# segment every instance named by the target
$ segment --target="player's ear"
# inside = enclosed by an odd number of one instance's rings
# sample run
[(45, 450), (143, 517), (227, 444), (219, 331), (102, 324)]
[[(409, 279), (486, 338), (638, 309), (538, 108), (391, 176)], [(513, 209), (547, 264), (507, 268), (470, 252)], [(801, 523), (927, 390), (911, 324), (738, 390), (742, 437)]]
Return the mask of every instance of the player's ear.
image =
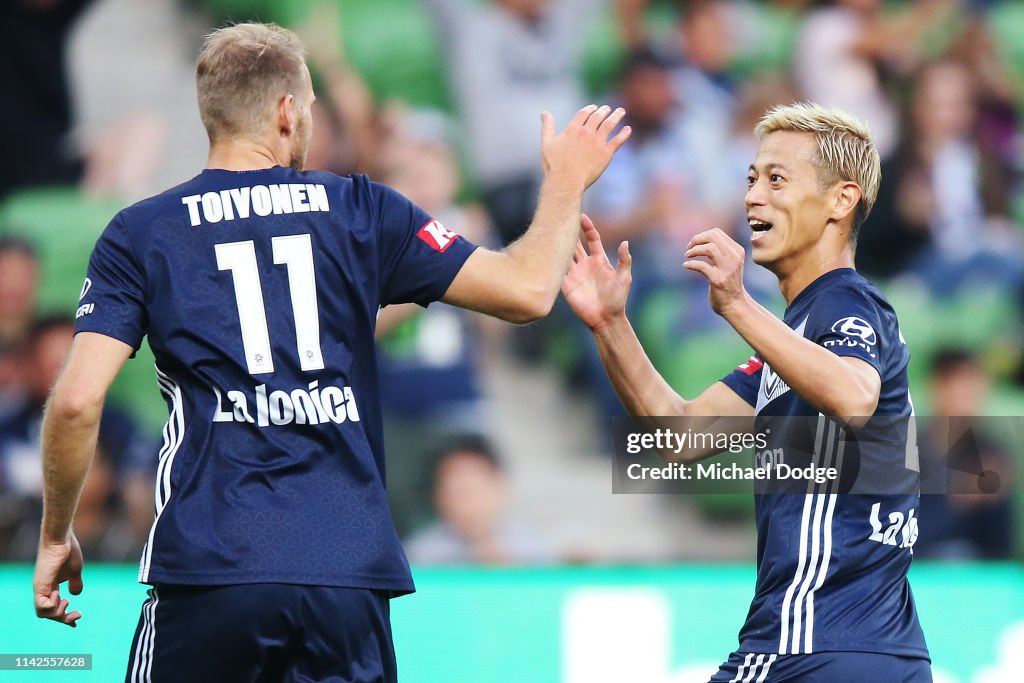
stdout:
[(296, 103), (293, 94), (287, 94), (279, 100), (277, 108), (277, 122), (280, 134), (283, 136), (289, 136), (294, 130), (297, 118)]
[(853, 217), (863, 192), (857, 184), (851, 181), (846, 181), (835, 184), (830, 192), (831, 209), (828, 218), (833, 222), (841, 222), (849, 216)]

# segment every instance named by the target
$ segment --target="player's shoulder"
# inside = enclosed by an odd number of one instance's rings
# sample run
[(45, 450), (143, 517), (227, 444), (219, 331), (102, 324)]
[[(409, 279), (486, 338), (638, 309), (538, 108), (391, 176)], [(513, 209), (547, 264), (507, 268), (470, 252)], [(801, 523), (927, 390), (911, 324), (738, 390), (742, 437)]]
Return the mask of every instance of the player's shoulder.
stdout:
[(307, 170), (303, 171), (292, 171), (305, 182), (312, 184), (322, 184), (329, 187), (334, 187), (347, 190), (362, 186), (364, 184), (369, 182), (368, 178), (363, 174), (339, 175), (329, 171), (321, 170)]
[(849, 333), (852, 329), (873, 338), (876, 334), (880, 344), (899, 337), (899, 324), (895, 310), (877, 286), (852, 269), (845, 269), (834, 274), (820, 290), (809, 311), (809, 326), (817, 333)]
[(163, 191), (140, 200), (124, 208), (113, 217), (111, 225), (119, 225), (126, 232), (135, 232), (160, 223), (160, 216), (166, 216), (168, 212), (181, 206), (181, 197), (192, 193), (198, 188), (202, 186), (201, 176), (197, 176)]

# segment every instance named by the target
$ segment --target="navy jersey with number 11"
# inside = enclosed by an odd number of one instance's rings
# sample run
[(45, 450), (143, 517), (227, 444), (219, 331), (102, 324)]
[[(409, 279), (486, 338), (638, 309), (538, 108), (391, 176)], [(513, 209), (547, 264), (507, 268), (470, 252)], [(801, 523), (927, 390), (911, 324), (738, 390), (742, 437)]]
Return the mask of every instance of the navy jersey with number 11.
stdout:
[(137, 348), (146, 334), (155, 357), (158, 383), (170, 410), (157, 470), (155, 520), (140, 561), (141, 582), (210, 585), (273, 582), (366, 588), (402, 593), (414, 588), (387, 506), (374, 331), (379, 306), (405, 302), (425, 304), (440, 299), (474, 248), (395, 192), (364, 178), (276, 168), (252, 171), (207, 170), (186, 183), (119, 212), (101, 236), (92, 255), (78, 313), (77, 331), (102, 333)]

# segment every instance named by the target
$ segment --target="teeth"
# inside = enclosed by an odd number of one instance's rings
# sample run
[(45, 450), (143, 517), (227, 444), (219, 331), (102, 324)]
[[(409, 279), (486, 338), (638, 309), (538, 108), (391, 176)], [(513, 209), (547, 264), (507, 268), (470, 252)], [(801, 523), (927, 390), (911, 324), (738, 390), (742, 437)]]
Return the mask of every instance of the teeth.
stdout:
[(771, 225), (765, 222), (756, 219), (752, 219), (748, 221), (750, 226), (753, 230), (767, 230), (771, 228)]

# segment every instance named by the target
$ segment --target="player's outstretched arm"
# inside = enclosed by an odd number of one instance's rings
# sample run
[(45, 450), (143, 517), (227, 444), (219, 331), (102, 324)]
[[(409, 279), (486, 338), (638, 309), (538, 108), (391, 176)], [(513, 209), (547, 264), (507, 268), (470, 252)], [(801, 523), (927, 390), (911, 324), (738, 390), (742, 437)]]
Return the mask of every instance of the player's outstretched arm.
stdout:
[[(655, 368), (647, 356), (626, 315), (625, 309), (631, 282), (631, 258), (627, 242), (621, 243), (618, 249), (618, 263), (614, 268), (605, 253), (599, 233), (588, 217), (582, 216), (582, 227), (586, 248), (581, 240), (576, 246), (573, 264), (562, 286), (563, 295), (576, 315), (593, 333), (602, 362), (617, 395), (629, 414), (635, 417), (692, 417), (753, 416), (753, 408), (724, 383), (716, 382), (696, 398), (688, 401), (675, 392)], [(698, 460), (714, 454), (714, 450), (696, 449), (673, 455), (673, 459), (688, 461)], [(731, 429), (738, 423), (730, 421)]]
[(556, 299), (563, 278), (570, 264), (579, 229), (583, 192), (601, 175), (614, 154), (629, 137), (631, 129), (627, 126), (612, 136), (625, 114), (624, 110), (590, 105), (579, 111), (561, 133), (556, 134), (554, 121), (549, 113), (542, 114), (542, 153), (545, 176), (533, 221), (523, 237), (499, 252), (479, 248), (469, 257), (441, 300), (448, 303), (492, 315), (516, 323), (527, 323), (547, 315)]
[(132, 347), (115, 339), (94, 333), (84, 332), (75, 336), (67, 362), (58, 379), (45, 411), (42, 433), (44, 504), (41, 532), (33, 583), (36, 615), (75, 627), (81, 612), (67, 612), (69, 600), (61, 598), (59, 585), (67, 580), (70, 594), (80, 594), (83, 587), (81, 575), (83, 564), (82, 552), (71, 526), (85, 477), (95, 452), (103, 403), (110, 385), (133, 351)]

